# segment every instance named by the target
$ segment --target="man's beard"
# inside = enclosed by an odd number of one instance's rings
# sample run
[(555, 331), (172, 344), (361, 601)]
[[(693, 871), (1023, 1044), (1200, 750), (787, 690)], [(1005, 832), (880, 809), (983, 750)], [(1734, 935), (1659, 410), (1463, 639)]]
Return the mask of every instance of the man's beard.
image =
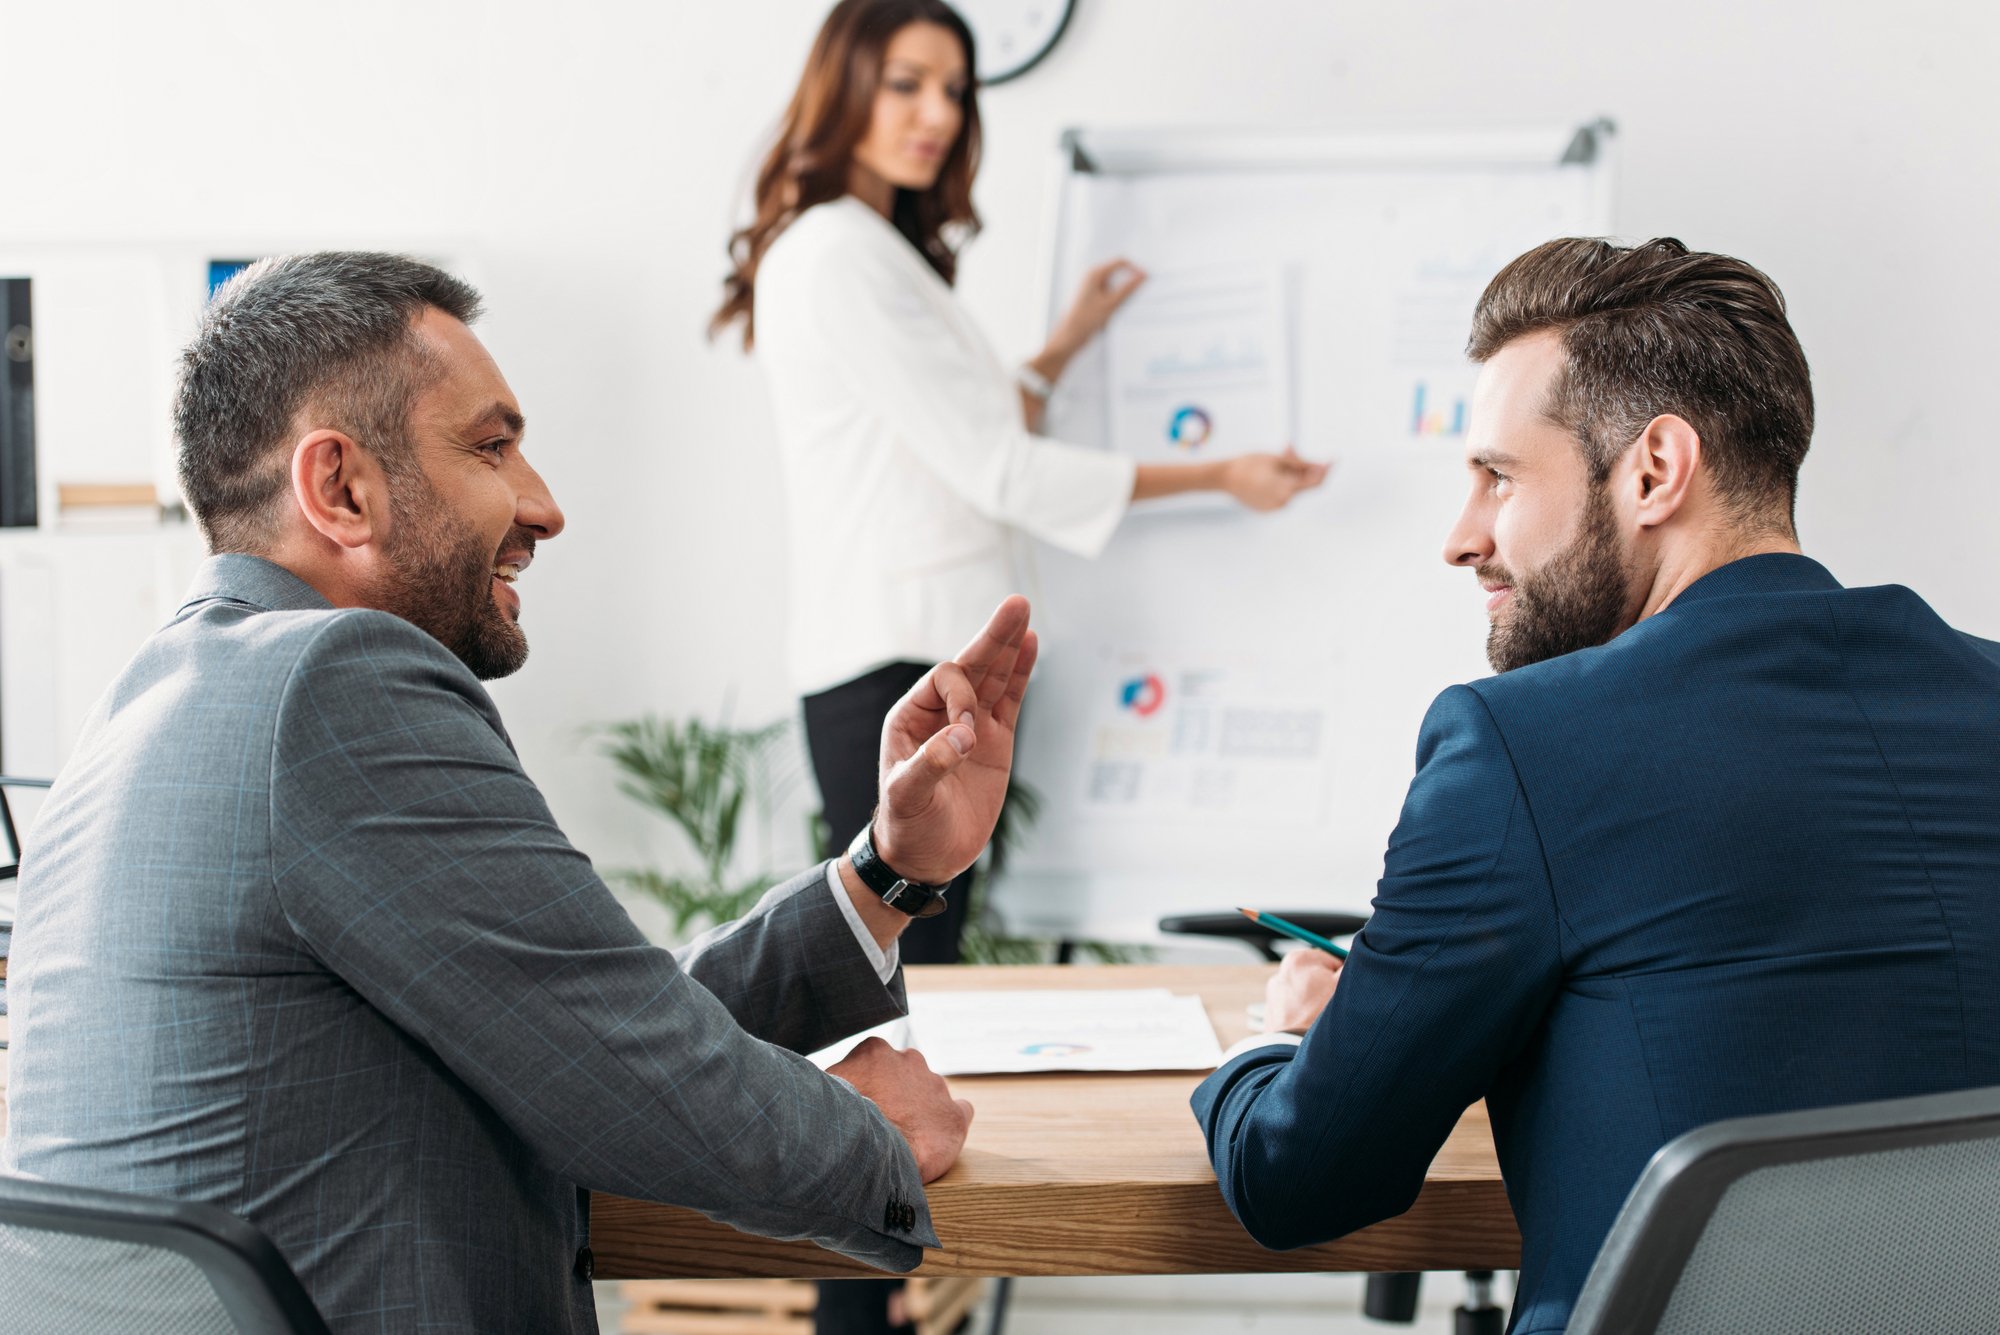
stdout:
[(1490, 629), (1486, 650), (1490, 665), (1499, 673), (1611, 641), (1624, 627), (1629, 600), (1626, 564), (1609, 498), (1608, 486), (1594, 484), (1573, 541), (1538, 570), (1516, 578), (1497, 565), (1480, 566), (1475, 573), (1485, 582), (1506, 582), (1512, 590)]
[(514, 618), (496, 600), (491, 584), (499, 550), (534, 550), (534, 536), (525, 529), (513, 529), (499, 549), (488, 548), (476, 533), (459, 523), (423, 477), (398, 478), (391, 483), (392, 529), (385, 550), (389, 571), (371, 595), (371, 605), (400, 616), (436, 638), (481, 680), (497, 679), (518, 671), (528, 657), (527, 639)]

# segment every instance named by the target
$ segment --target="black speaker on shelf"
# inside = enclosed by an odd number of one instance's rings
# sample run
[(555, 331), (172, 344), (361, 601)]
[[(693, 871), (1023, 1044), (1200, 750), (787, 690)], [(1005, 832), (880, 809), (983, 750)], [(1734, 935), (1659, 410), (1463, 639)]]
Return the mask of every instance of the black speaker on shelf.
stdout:
[(28, 278), (0, 278), (0, 527), (34, 527), (37, 523), (37, 497), (33, 387), (34, 347), (30, 283)]

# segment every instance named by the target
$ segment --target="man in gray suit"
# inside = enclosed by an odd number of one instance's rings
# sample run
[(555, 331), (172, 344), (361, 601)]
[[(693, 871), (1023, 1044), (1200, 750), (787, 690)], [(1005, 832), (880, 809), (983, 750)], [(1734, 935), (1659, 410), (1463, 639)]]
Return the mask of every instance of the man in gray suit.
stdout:
[(472, 331), (477, 294), (432, 267), (385, 255), (331, 254), (261, 263), (217, 297), (184, 359), (177, 415), (183, 488), (213, 550), (185, 606), (142, 650), (97, 706), (41, 817), (21, 875), (14, 957), (11, 1115), (3, 1166), (50, 1180), (224, 1205), (271, 1235), (337, 1332), (592, 1331), (588, 1190), (675, 1202), (759, 1234), (810, 1239), (888, 1270), (908, 1270), (935, 1239), (922, 1186), (955, 1160), (971, 1113), (918, 1058), (873, 1042), (825, 1075), (800, 1055), (902, 1012), (895, 939), (908, 918), (868, 887), (880, 863), (914, 884), (889, 896), (906, 904), (970, 864), (990, 833), (1011, 764), (1014, 722), (1037, 647), (1021, 599), (1006, 602), (967, 651), (913, 688), (887, 724), (873, 848), (806, 872), (677, 955), (650, 947), (557, 824), (516, 758), (482, 680), (515, 671), (527, 655), (513, 583), (564, 520), (522, 452), (522, 412)]

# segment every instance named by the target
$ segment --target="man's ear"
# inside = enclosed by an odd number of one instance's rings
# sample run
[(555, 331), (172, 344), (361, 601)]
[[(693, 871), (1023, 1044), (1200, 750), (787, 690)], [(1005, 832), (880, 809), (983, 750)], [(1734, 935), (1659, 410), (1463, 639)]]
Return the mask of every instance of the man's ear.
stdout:
[(343, 548), (359, 549), (382, 536), (389, 518), (387, 480), (377, 461), (343, 432), (320, 428), (298, 440), (291, 459), (291, 483), (294, 497), (307, 523), (328, 540)]
[(1660, 526), (1677, 514), (1693, 494), (1697, 473), (1703, 461), (1702, 443), (1693, 425), (1677, 415), (1665, 414), (1651, 419), (1631, 448), (1633, 500), (1636, 520), (1640, 528)]

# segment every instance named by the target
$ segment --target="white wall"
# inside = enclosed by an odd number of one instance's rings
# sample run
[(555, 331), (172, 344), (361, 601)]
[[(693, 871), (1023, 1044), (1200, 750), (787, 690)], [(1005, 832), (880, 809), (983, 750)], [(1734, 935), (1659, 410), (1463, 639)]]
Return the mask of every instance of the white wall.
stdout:
[[(179, 5), (0, 3), (12, 131), (0, 169), (0, 246), (290, 236), (315, 244), (403, 235), (457, 238), (476, 259), (492, 311), (482, 330), (531, 416), (530, 451), (567, 509), (570, 527), (522, 583), (534, 659), (497, 692), (528, 766), (581, 846), (615, 863), (660, 840), (577, 735), (582, 724), (651, 709), (761, 720), (789, 708), (780, 657), (783, 535), (772, 526), (776, 460), (755, 367), (702, 337), (734, 203), (824, 10), (821, 0), (634, 3), (384, 0), (333, 7), (225, 0)], [(1618, 228), (1745, 255), (1782, 283), (1816, 372), (1821, 425), (1800, 504), (1804, 541), (1849, 582), (1907, 581), (1961, 625), (2000, 637), (2000, 597), (1982, 559), (1996, 534), (1985, 492), (1994, 308), (2000, 307), (2000, 104), (1990, 68), (2000, 44), (2000, 8), (1967, 0), (1618, 3), (1440, 0), (1082, 0), (1069, 34), (1048, 63), (984, 98), (990, 152), (977, 195), (989, 229), (967, 258), (962, 291), (1006, 351), (1028, 351), (1044, 301), (1033, 289), (1053, 139), (1068, 123), (1388, 127), (1565, 122), (1608, 113), (1622, 126)]]

